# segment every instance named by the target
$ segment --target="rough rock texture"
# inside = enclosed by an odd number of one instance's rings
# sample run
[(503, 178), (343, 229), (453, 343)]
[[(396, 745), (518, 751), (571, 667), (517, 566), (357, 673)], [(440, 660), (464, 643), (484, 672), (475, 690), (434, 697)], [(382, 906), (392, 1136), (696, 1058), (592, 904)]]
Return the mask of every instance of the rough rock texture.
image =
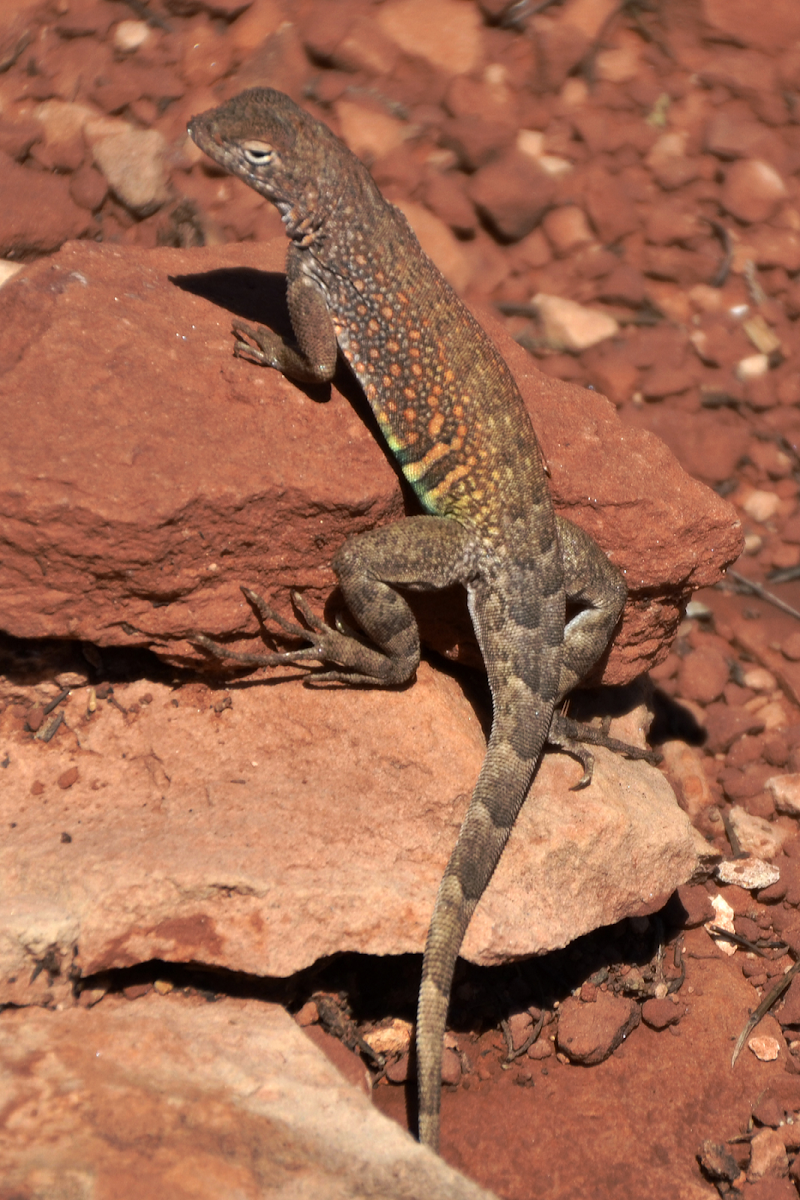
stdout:
[[(739, 570), (800, 609), (800, 580), (774, 575), (800, 566), (800, 123), (800, 3), (789, 0), (684, 0), (632, 7), (605, 0), (509, 7), (508, 0), (454, 0), (452, 5), (359, 0), (167, 0), (136, 21), (129, 5), (99, 0), (13, 0), (0, 6), (0, 246), (18, 261), (0, 260), (3, 281), (27, 258), (72, 236), (123, 248), (282, 238), (279, 217), (247, 187), (213, 173), (185, 136), (186, 119), (251, 84), (283, 88), (362, 149), (381, 188), (407, 211), (430, 253), (474, 304), (514, 306), (505, 327), (529, 346), (541, 370), (608, 395), (623, 422), (659, 435), (689, 473), (718, 489), (736, 507), (747, 542)], [(696, 1159), (705, 1140), (735, 1152), (729, 1178), (749, 1200), (797, 1200), (800, 996), (791, 991), (755, 1033), (779, 1046), (779, 1059), (765, 1063), (747, 1048), (731, 1071), (731, 1048), (750, 1014), (800, 951), (800, 837), (797, 817), (777, 809), (769, 778), (800, 773), (800, 636), (796, 619), (750, 594), (736, 594), (705, 588), (656, 676), (670, 739), (690, 738), (692, 754), (669, 755), (684, 805), (709, 843), (706, 866), (732, 854), (721, 816), (748, 811), (782, 878), (759, 892), (710, 882), (681, 889), (689, 931), (671, 925), (675, 901), (664, 915), (664, 968), (673, 977), (676, 942), (684, 948), (679, 1025), (656, 1031), (644, 1023), (602, 1064), (586, 1069), (555, 1055), (551, 1020), (530, 1053), (508, 1067), (505, 1040), (482, 1016), (554, 1004), (610, 966), (609, 991), (623, 986), (626, 965), (658, 967), (658, 923), (623, 922), (542, 960), (481, 975), (488, 999), (474, 1024), (474, 994), (465, 997), (449, 1054), (474, 1068), (443, 1095), (446, 1158), (509, 1200), (608, 1200), (624, 1195), (704, 1200), (716, 1194)], [(162, 457), (182, 424), (198, 472), (207, 462), (197, 447), (224, 440), (226, 455), (269, 457), (260, 412), (278, 410), (298, 436), (298, 453), (326, 466), (314, 485), (318, 495), (340, 463), (316, 444), (346, 449), (347, 486), (365, 485), (361, 445), (395, 497), (395, 475), (335, 393), (327, 411), (296, 390), (256, 411), (265, 387), (230, 361), (229, 313), (216, 314), (193, 395), (159, 384), (154, 345), (177, 348), (203, 306), (188, 300), (185, 313), (164, 307), (146, 353), (111, 360), (106, 405), (77, 388), (55, 408), (67, 471), (74, 456), (82, 495), (95, 475), (111, 495), (133, 468), (107, 469), (100, 431), (134, 415), (134, 429), (154, 432), (117, 377), (125, 374), (163, 410)], [(113, 805), (144, 759), (118, 761), (119, 789), (85, 793), (86, 759), (75, 759), (73, 706), (85, 707), (85, 690), (61, 705), (68, 721), (49, 746), (33, 742), (43, 772), (19, 798), (28, 834), (67, 854), (80, 843), (83, 814), (65, 806), (76, 796), (96, 821), (99, 801)], [(522, 241), (498, 244), (469, 197), (475, 170), (513, 150), (530, 154), (557, 181), (551, 208)], [(122, 204), (92, 160), (98, 122), (162, 134), (172, 200), (144, 219)], [(153, 496), (169, 514), (173, 484), (191, 469), (175, 444), (173, 458), (151, 486), (130, 491), (141, 560), (120, 562), (119, 546), (133, 529), (105, 530), (110, 576), (98, 582), (97, 554), (80, 564), (81, 584), (106, 613), (105, 589), (140, 577), (153, 538)], [(619, 333), (579, 353), (557, 352), (529, 305), (537, 293), (560, 296), (619, 321)], [(24, 719), (50, 726), (40, 708), (56, 694), (51, 648), (27, 642), (16, 650), (43, 663), (34, 700), (15, 676), (0, 700), (13, 710), (0, 730), (0, 795), (16, 764)], [(3, 313), (15, 349), (29, 357), (24, 437), (43, 430), (40, 411), (61, 392), (46, 337), (40, 346), (46, 377), (37, 379), (33, 328), (17, 298)], [(735, 162), (769, 164), (788, 193), (768, 222), (747, 223), (725, 212)], [(789, 1152), (790, 1176), (745, 1183), (750, 1148), (734, 1142), (752, 1114), (779, 1130)], [(711, 893), (730, 899), (738, 932), (792, 948), (770, 960), (738, 950), (728, 957), (701, 926), (713, 916)], [(121, 330), (88, 304), (74, 345), (59, 346), (65, 371), (92, 360), (94, 328), (114, 347)], [(163, 1106), (165, 1136), (152, 1157), (168, 1165), (159, 1196), (143, 1154), (141, 1196), (188, 1200), (167, 1152), (173, 1127)], [(112, 842), (113, 858), (94, 873), (111, 881), (136, 845), (141, 807)], [(721, 653), (731, 672), (719, 699), (699, 700), (698, 678), (709, 682), (707, 647)], [(320, 602), (330, 588), (329, 551), (300, 538)], [(408, 1120), (406, 1088), (380, 1086), (373, 1101), (401, 1123)], [(168, 711), (173, 723), (205, 693), (177, 684)], [(267, 542), (282, 535), (263, 519), (247, 565), (260, 566)], [(47, 990), (50, 932), (40, 926), (42, 968), (28, 991)], [(382, 981), (398, 964), (364, 963), (391, 1015)], [(181, 565), (180, 519), (163, 530), (174, 564)], [(102, 295), (108, 310), (134, 304), (125, 287)], [(25, 1110), (42, 1153), (46, 1111)], [(115, 662), (140, 657), (102, 650), (102, 680)], [(295, 561), (287, 558), (285, 578), (271, 586), (282, 605)], [(745, 173), (740, 202), (766, 198)], [(245, 478), (248, 507), (257, 496), (258, 465)], [(370, 514), (334, 511), (348, 531)], [(52, 1175), (24, 1199), (49, 1200)], [(119, 601), (153, 614), (146, 593)], [(40, 487), (63, 495), (46, 463)], [(96, 438), (98, 468), (84, 456), (85, 439)], [(189, 728), (181, 753), (191, 759), (199, 741)], [(118, 688), (118, 699), (131, 711), (137, 690)], [(102, 1095), (119, 1131), (125, 1112)], [(135, 904), (150, 890), (140, 879), (130, 895)], [(304, 520), (332, 522), (330, 505)], [(122, 717), (100, 700), (98, 719)], [(236, 1196), (227, 1176), (215, 1195)], [(202, 1190), (189, 1161), (187, 1187)], [(252, 442), (245, 453), (228, 432)], [(142, 1041), (143, 1074), (152, 1043)], [(597, 514), (601, 537), (611, 514)], [(73, 1092), (56, 1098), (67, 1113)], [(411, 978), (405, 1016), (414, 1010)]]
[[(70, 996), (69, 971), (87, 974), (155, 959), (218, 965), (259, 975), (284, 976), (341, 950), (385, 955), (421, 951), (438, 885), (485, 752), (475, 713), (455, 682), (423, 664), (416, 685), (402, 691), (312, 690), (277, 674), (274, 685), (232, 687), (224, 694), (196, 684), (176, 691), (150, 681), (121, 686), (88, 717), (89, 689), (76, 688), (63, 709), (64, 725), (47, 744), (24, 732), (22, 712), (12, 703), (0, 716), (0, 747), (7, 756), (0, 793), (0, 824), (6, 832), (0, 848), (0, 1003), (49, 1003)], [(581, 766), (563, 754), (547, 754), (498, 869), (477, 910), (464, 943), (463, 956), (487, 966), (564, 945), (587, 931), (655, 908), (695, 870), (696, 854), (691, 828), (660, 771), (598, 751), (592, 786), (572, 793)], [(42, 684), (42, 703), (53, 686)]]
[(589, 1066), (605, 1061), (639, 1023), (641, 1016), (640, 1009), (633, 1000), (605, 992), (598, 992), (595, 1001), (586, 1004), (574, 997), (568, 997), (560, 1008), (557, 1041), (558, 1049), (573, 1061)]
[(380, 1197), (390, 1200), (491, 1200), (492, 1194), (463, 1178), (384, 1117), (338, 1073), (279, 1006), (228, 999), (212, 1005), (199, 998), (151, 994), (132, 1003), (112, 997), (90, 1011), (6, 1010), (0, 1017), (0, 1065), (4, 1095), (4, 1129), (0, 1149), (0, 1190), (4, 1196), (53, 1200), (114, 1196), (114, 1200), (201, 1200), (318, 1197), (322, 1200)]
[[(173, 660), (199, 659), (186, 637), (199, 630), (216, 636), (255, 631), (255, 622), (238, 589), (244, 582), (288, 607), (286, 590), (299, 585), (319, 605), (331, 590), (330, 557), (346, 536), (402, 514), (404, 502), (395, 472), (369, 426), (335, 390), (326, 405), (327, 389), (304, 393), (280, 376), (231, 357), (230, 315), (281, 323), (283, 287), (282, 273), (286, 248), (284, 239), (266, 245), (183, 252), (69, 244), (56, 256), (25, 269), (0, 292), (0, 393), (5, 433), (0, 450), (0, 620), (5, 631), (21, 637), (60, 636), (103, 644), (144, 645)], [(715, 581), (741, 548), (740, 526), (730, 505), (685, 475), (664, 445), (647, 433), (624, 428), (604, 398), (543, 375), (497, 325), (490, 328), (518, 378), (548, 461), (557, 508), (595, 535), (626, 575), (632, 595), (605, 674), (607, 682), (626, 682), (662, 656), (690, 590)], [(462, 602), (453, 606), (462, 626), (432, 630), (435, 647), (479, 661)], [(343, 374), (340, 383), (364, 412), (357, 387)]]

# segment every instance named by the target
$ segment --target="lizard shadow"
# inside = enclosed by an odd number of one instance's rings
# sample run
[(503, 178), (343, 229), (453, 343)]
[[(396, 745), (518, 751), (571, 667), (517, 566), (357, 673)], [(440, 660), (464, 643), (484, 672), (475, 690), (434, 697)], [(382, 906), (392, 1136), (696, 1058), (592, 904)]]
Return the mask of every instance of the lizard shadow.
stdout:
[[(226, 310), (238, 319), (266, 326), (290, 344), (295, 340), (286, 298), (286, 275), (282, 272), (268, 272), (245, 267), (218, 269), (206, 272), (169, 277), (172, 284), (184, 291), (207, 300), (215, 306)], [(292, 380), (293, 384), (316, 402), (329, 401), (332, 385), (348, 400), (365, 424), (401, 483), (408, 513), (419, 510), (411, 490), (386, 444), (372, 410), (360, 385), (340, 355), (332, 384), (310, 384)]]
[(217, 269), (200, 273), (170, 276), (169, 282), (184, 291), (207, 300), (216, 307), (225, 309), (234, 316), (243, 320), (266, 324), (282, 337), (291, 339), (293, 335), (286, 300), (286, 275), (282, 272), (267, 272), (245, 267)]

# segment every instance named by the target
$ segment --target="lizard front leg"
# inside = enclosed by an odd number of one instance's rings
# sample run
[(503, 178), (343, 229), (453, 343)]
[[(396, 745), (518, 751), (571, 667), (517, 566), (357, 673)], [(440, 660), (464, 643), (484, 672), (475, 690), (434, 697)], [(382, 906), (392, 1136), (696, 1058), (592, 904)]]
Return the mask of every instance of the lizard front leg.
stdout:
[(308, 383), (325, 383), (333, 378), (337, 366), (338, 346), (326, 296), (318, 283), (303, 272), (301, 263), (291, 249), (287, 257), (287, 302), (296, 345), (289, 345), (273, 331), (263, 326), (253, 327), (240, 320), (233, 321), (233, 331), (238, 336), (233, 351), (237, 357), (278, 370), (293, 380)]

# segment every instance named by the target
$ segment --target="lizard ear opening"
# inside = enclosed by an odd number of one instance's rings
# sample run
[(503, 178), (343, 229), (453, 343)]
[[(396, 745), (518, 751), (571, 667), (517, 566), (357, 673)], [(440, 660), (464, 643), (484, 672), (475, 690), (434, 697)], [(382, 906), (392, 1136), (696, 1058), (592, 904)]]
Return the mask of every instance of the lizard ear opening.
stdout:
[(275, 159), (276, 154), (273, 146), (268, 143), (258, 140), (253, 139), (241, 142), (242, 149), (245, 157), (250, 164), (254, 166), (263, 166), (268, 165)]

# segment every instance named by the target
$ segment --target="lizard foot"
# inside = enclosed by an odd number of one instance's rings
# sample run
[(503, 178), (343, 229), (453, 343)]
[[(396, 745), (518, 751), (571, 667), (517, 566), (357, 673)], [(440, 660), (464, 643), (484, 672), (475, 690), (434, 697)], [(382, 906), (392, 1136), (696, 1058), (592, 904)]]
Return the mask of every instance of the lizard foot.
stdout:
[(232, 322), (233, 331), (238, 336), (234, 346), (234, 356), (262, 365), (280, 369), (279, 349), (283, 346), (281, 339), (272, 331), (262, 326), (254, 327), (240, 320)]
[(321, 642), (325, 635), (335, 633), (315, 615), (303, 598), (296, 592), (291, 597), (309, 625), (310, 630), (287, 620), (278, 613), (259, 595), (250, 589), (242, 586), (241, 591), (257, 611), (263, 624), (272, 621), (288, 636), (298, 638), (311, 643), (305, 647), (289, 651), (266, 653), (250, 653), (233, 651), (213, 641), (201, 633), (194, 637), (193, 641), (216, 658), (237, 662), (252, 668), (267, 667), (326, 658)]
[(263, 625), (273, 621), (286, 635), (308, 642), (307, 646), (293, 650), (265, 653), (246, 653), (234, 651), (221, 646), (202, 634), (194, 637), (195, 643), (219, 659), (237, 662), (252, 669), (317, 661), (333, 663), (344, 669), (336, 669), (309, 674), (304, 680), (305, 685), (334, 682), (373, 684), (396, 681), (390, 678), (383, 680), (375, 665), (388, 664), (391, 668), (391, 660), (370, 646), (362, 636), (349, 628), (338, 616), (334, 629), (315, 614), (301, 594), (292, 592), (292, 601), (310, 628), (304, 627), (287, 620), (274, 610), (259, 594), (243, 586), (242, 593), (256, 610)]
[(548, 737), (550, 743), (556, 745), (582, 763), (584, 771), (582, 778), (569, 790), (578, 790), (587, 786), (591, 781), (595, 759), (587, 748), (587, 744), (603, 747), (631, 759), (645, 761), (653, 765), (660, 761), (660, 756), (655, 751), (635, 746), (610, 736), (601, 729), (576, 721), (554, 712)]

